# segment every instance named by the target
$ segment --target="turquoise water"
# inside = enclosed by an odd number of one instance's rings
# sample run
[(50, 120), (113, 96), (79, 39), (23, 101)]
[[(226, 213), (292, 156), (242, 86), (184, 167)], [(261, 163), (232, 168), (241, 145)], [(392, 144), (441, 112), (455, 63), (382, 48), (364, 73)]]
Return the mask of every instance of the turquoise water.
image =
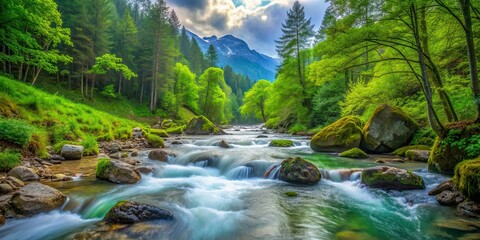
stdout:
[[(70, 162), (57, 167), (63, 172), (84, 173), (73, 182), (50, 183), (68, 195), (68, 201), (62, 209), (20, 220), (9, 220), (0, 230), (1, 239), (134, 239), (456, 239), (478, 233), (480, 221), (456, 216), (455, 209), (438, 205), (433, 197), (427, 195), (428, 191), (444, 180), (446, 176), (428, 173), (424, 163), (399, 163), (394, 166), (412, 170), (424, 178), (428, 189), (402, 192), (372, 189), (362, 186), (359, 181), (359, 174), (350, 170), (378, 165), (372, 160), (354, 160), (339, 158), (333, 155), (313, 153), (308, 146), (308, 139), (270, 134), (268, 139), (256, 139), (260, 132), (245, 130), (228, 136), (183, 138), (184, 145), (174, 145), (171, 150), (178, 155), (167, 164), (149, 160), (145, 151), (137, 158), (144, 164), (155, 168), (155, 173), (142, 176), (142, 181), (133, 185), (117, 185), (95, 179), (92, 173), (97, 159), (85, 159), (80, 162)], [(171, 211), (175, 217), (174, 222), (155, 221), (127, 226), (107, 226), (101, 221), (108, 211), (119, 200), (134, 200), (156, 205)], [(315, 163), (329, 179), (324, 178), (315, 186), (298, 186), (263, 177), (266, 171), (286, 158), (300, 156)], [(297, 147), (289, 148), (268, 148), (269, 139), (293, 139)], [(224, 149), (215, 146), (223, 138), (234, 148)], [(298, 192), (298, 197), (287, 197), (284, 192)], [(347, 172), (349, 176), (344, 182), (339, 176)]]

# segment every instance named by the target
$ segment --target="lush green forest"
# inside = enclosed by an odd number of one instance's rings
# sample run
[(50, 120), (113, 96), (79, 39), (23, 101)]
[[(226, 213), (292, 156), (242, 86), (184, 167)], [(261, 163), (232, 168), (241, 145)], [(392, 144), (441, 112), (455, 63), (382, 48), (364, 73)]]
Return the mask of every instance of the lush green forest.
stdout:
[[(243, 100), (243, 94), (254, 84), (246, 77), (238, 74), (228, 65), (221, 69), (217, 67), (218, 57), (213, 46), (204, 54), (200, 49), (195, 39), (188, 37), (185, 28), (181, 26), (175, 11), (167, 7), (165, 1), (96, 0), (92, 1), (2, 1), (2, 6), (11, 6), (1, 10), (2, 34), (0, 59), (3, 73), (11, 77), (34, 85), (51, 83), (60, 84), (66, 89), (77, 91), (92, 103), (99, 94), (115, 99), (124, 98), (147, 105), (150, 112), (157, 116), (179, 118), (178, 112), (184, 107), (197, 114), (203, 114), (215, 119), (215, 123), (228, 123), (235, 119), (241, 120), (239, 108)], [(223, 109), (223, 113), (216, 116), (212, 115), (216, 107)], [(199, 97), (209, 97), (208, 101)]]

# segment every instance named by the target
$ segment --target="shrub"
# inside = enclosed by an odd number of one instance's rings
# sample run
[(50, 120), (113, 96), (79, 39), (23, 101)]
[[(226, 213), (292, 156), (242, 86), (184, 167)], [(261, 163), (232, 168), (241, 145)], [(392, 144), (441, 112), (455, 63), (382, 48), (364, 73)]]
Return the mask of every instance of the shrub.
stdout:
[(31, 139), (32, 135), (34, 131), (34, 127), (27, 123), (23, 121), (11, 119), (4, 119), (0, 118), (0, 139), (11, 143), (16, 144), (22, 147), (27, 147)]
[(145, 136), (146, 139), (150, 145), (156, 148), (159, 147), (164, 147), (164, 142), (162, 138), (158, 136), (151, 134), (146, 133)]
[(18, 152), (8, 149), (0, 153), (0, 171), (8, 171), (17, 166), (21, 164), (21, 154)]
[(304, 125), (298, 123), (294, 125), (289, 129), (289, 132), (295, 134), (301, 132), (305, 132), (307, 129), (308, 128)]
[(132, 130), (130, 128), (126, 127), (122, 127), (114, 130), (113, 134), (115, 139), (124, 139), (124, 140), (128, 139), (132, 137)]
[(86, 156), (98, 155), (99, 153), (98, 143), (96, 138), (94, 136), (88, 135), (87, 135), (83, 141), (82, 140), (81, 144), (84, 148), (84, 150), (83, 155)]
[(28, 146), (28, 150), (42, 158), (46, 158), (48, 154), (46, 149), (49, 144), (49, 140), (48, 133), (42, 130), (38, 129), (32, 134), (32, 136)]

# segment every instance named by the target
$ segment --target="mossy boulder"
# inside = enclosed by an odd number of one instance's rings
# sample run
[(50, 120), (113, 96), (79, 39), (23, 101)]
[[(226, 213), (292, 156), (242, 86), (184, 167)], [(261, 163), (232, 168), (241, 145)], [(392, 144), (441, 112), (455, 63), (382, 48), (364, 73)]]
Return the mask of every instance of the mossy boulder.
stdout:
[(139, 171), (133, 166), (124, 162), (110, 159), (106, 158), (101, 158), (98, 163), (96, 170), (96, 177), (98, 178), (107, 180), (114, 183), (125, 184), (132, 184), (137, 182), (141, 180), (141, 175)]
[(431, 152), (428, 162), (428, 170), (432, 172), (436, 172), (453, 175), (456, 165), (466, 159), (474, 159), (480, 156), (480, 124), (461, 123), (463, 122), (447, 126), (447, 133), (445, 139), (437, 138)]
[(369, 155), (365, 153), (365, 152), (358, 148), (353, 148), (351, 149), (346, 151), (339, 154), (340, 157), (350, 158), (357, 159), (365, 159), (369, 158)]
[(148, 133), (145, 134), (145, 139), (146, 139), (150, 146), (151, 147), (156, 148), (161, 147), (165, 147), (164, 141), (163, 138), (160, 137), (156, 135)]
[(407, 159), (413, 161), (428, 162), (429, 154), (430, 156), (430, 151), (428, 150), (408, 150), (407, 152), (406, 150), (405, 156)]
[(221, 129), (215, 126), (210, 120), (203, 116), (198, 116), (192, 118), (187, 125), (185, 129), (185, 133), (189, 135), (221, 135), (226, 133)]
[(166, 128), (166, 132), (169, 134), (172, 134), (179, 135), (184, 133), (186, 126), (187, 125), (180, 125), (182, 126), (177, 126), (171, 127), (167, 129)]
[(379, 188), (389, 190), (403, 190), (424, 189), (425, 185), (424, 180), (419, 176), (411, 172), (406, 170), (393, 167), (385, 166), (378, 166), (372, 168), (364, 169), (362, 173), (362, 183), (370, 187), (375, 188)]
[(407, 145), (419, 128), (418, 124), (414, 120), (401, 110), (385, 104), (376, 109), (374, 113), (364, 127), (361, 144), (361, 148), (369, 152), (380, 153), (384, 153), (391, 152), (403, 146)]
[(353, 116), (347, 116), (324, 128), (320, 132), (313, 136), (310, 145), (311, 149), (317, 152), (342, 152), (354, 148), (359, 147), (361, 141), (362, 133), (362, 124), (361, 120), (357, 117)]
[(318, 183), (321, 178), (321, 174), (319, 170), (316, 166), (309, 162), (299, 157), (295, 158), (290, 158), (285, 160), (281, 163), (281, 167), (279, 173), (279, 179), (290, 183), (306, 185), (314, 185)]
[(150, 128), (149, 133), (163, 138), (168, 138), (169, 136), (167, 132), (165, 130), (161, 129), (151, 129)]
[(173, 215), (169, 212), (165, 210), (158, 207), (142, 203), (131, 201), (120, 201), (113, 207), (109, 211), (104, 219), (107, 223), (112, 224), (131, 224), (139, 222), (149, 221), (154, 220), (173, 220)]
[(478, 159), (464, 161), (458, 164), (455, 169), (455, 174), (453, 180), (458, 190), (465, 196), (469, 199), (480, 203), (480, 158), (476, 158)]
[(407, 156), (406, 155), (406, 152), (410, 150), (428, 150), (432, 149), (428, 146), (426, 145), (412, 145), (410, 146), (406, 146), (396, 149), (393, 153), (392, 151), (392, 155), (403, 157)]
[(292, 147), (294, 146), (294, 142), (290, 140), (284, 140), (278, 139), (276, 140), (272, 140), (269, 144), (270, 147)]

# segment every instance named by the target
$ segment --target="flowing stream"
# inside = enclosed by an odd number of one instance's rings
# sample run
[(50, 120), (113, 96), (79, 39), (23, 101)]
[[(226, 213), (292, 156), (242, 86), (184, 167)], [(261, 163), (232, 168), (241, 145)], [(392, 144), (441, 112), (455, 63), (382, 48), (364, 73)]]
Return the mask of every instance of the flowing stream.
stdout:
[[(131, 185), (117, 185), (94, 178), (95, 159), (85, 159), (80, 162), (67, 162), (55, 167), (66, 173), (83, 173), (72, 182), (47, 183), (67, 194), (68, 199), (62, 209), (24, 219), (9, 219), (6, 225), (0, 227), (0, 239), (24, 240), (45, 239), (89, 239), (95, 236), (100, 239), (455, 239), (479, 234), (465, 223), (480, 225), (480, 221), (456, 216), (454, 208), (440, 206), (427, 192), (444, 180), (446, 176), (428, 173), (424, 163), (396, 163), (396, 167), (410, 169), (424, 178), (427, 188), (423, 190), (396, 192), (366, 188), (360, 184), (360, 173), (355, 169), (375, 166), (374, 160), (352, 160), (311, 152), (307, 138), (273, 134), (267, 134), (269, 138), (256, 138), (262, 131), (242, 128), (242, 131), (229, 131), (229, 136), (187, 137), (180, 139), (184, 144), (170, 146), (176, 157), (171, 157), (168, 164), (147, 159), (148, 150), (141, 152), (138, 158), (144, 164), (155, 168), (155, 173), (143, 175), (141, 182)], [(176, 218), (173, 222), (154, 221), (125, 226), (107, 226), (102, 220), (110, 208), (121, 200), (134, 200), (159, 206), (172, 212)], [(298, 156), (308, 159), (322, 170), (322, 181), (314, 186), (296, 186), (276, 179), (279, 164), (286, 158)], [(296, 143), (294, 148), (279, 148), (267, 147), (270, 139), (291, 139)], [(234, 148), (224, 149), (217, 146), (223, 138)], [(297, 192), (298, 197), (289, 197), (284, 192)], [(81, 235), (94, 232), (99, 235)]]

